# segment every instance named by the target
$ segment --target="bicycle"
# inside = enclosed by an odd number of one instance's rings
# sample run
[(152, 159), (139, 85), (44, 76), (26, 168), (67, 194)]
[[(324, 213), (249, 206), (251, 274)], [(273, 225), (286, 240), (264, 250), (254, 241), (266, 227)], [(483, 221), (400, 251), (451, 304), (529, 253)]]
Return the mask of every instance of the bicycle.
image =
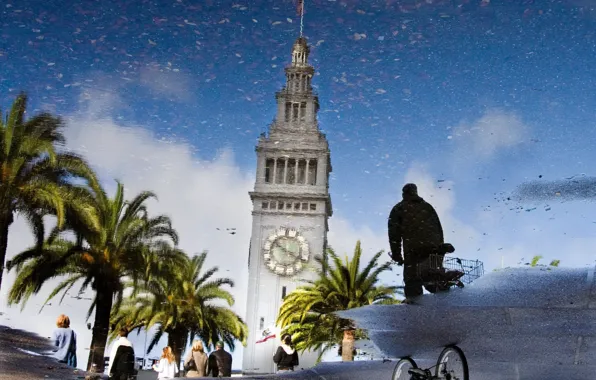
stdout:
[[(435, 366), (424, 369), (418, 368), (417, 364), (412, 358), (408, 357), (401, 358), (398, 362), (393, 372), (392, 380), (469, 380), (469, 372), (467, 360), (463, 352), (459, 347), (452, 345), (444, 348), (439, 357)], [(430, 369), (435, 368), (434, 376)]]

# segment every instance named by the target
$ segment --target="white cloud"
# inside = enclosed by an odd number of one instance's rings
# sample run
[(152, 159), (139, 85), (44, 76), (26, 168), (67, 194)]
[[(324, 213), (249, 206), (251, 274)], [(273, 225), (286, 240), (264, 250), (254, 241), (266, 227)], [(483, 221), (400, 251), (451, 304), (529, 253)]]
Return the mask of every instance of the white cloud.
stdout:
[[(192, 254), (205, 250), (209, 251), (207, 266), (220, 266), (219, 275), (232, 278), (237, 283), (232, 292), (236, 299), (235, 311), (241, 316), (245, 315), (248, 251), (251, 229), (251, 203), (248, 194), (254, 184), (254, 173), (243, 173), (235, 163), (233, 153), (227, 150), (221, 151), (213, 160), (198, 160), (193, 155), (192, 147), (186, 143), (159, 140), (149, 131), (140, 127), (120, 125), (108, 116), (110, 110), (118, 103), (108, 95), (97, 103), (91, 101), (86, 112), (68, 117), (66, 134), (69, 148), (83, 154), (96, 169), (108, 189), (114, 189), (114, 177), (125, 185), (127, 199), (144, 190), (151, 190), (157, 194), (159, 201), (151, 201), (149, 210), (154, 215), (163, 213), (169, 215), (180, 235), (180, 247)], [(44, 336), (50, 336), (56, 316), (63, 312), (71, 316), (73, 326), (79, 334), (79, 366), (85, 365), (91, 336), (84, 321), (89, 302), (67, 298), (61, 307), (56, 300), (37, 316), (39, 306), (52, 289), (49, 283), (39, 296), (33, 298), (24, 312), (20, 315), (18, 307), (8, 309), (1, 319), (11, 326), (30, 329)], [(8, 259), (32, 243), (31, 233), (23, 222), (19, 220), (11, 227)], [(14, 279), (14, 272), (5, 277), (0, 298), (2, 304), (6, 304), (6, 295)], [(239, 363), (241, 350), (236, 350), (235, 358)], [(226, 228), (236, 228), (233, 236)]]
[(347, 255), (351, 258), (357, 240), (361, 241), (364, 255), (370, 258), (377, 252), (382, 249), (386, 250), (387, 242), (386, 234), (382, 234), (381, 231), (374, 231), (366, 226), (355, 226), (346, 219), (332, 217), (330, 220), (330, 229), (328, 235), (328, 241), (330, 246), (338, 255), (342, 256)]
[(485, 160), (494, 156), (499, 150), (504, 149), (511, 148), (523, 142), (527, 137), (529, 132), (529, 128), (516, 114), (498, 109), (488, 109), (481, 118), (472, 123), (463, 122), (454, 128), (452, 136), (457, 145), (457, 156), (469, 159), (472, 154), (475, 158)]
[(178, 70), (169, 66), (162, 67), (154, 65), (145, 67), (140, 72), (140, 84), (152, 91), (153, 95), (158, 95), (163, 97), (180, 101), (188, 101), (191, 97), (192, 93), (189, 84), (192, 82), (188, 76), (181, 72), (175, 71), (173, 70)]

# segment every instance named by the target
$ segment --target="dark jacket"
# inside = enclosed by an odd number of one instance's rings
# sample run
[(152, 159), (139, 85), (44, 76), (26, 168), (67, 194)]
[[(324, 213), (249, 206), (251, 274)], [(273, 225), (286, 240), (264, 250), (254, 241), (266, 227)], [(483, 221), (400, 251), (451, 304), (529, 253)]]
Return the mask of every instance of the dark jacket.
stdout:
[(295, 349), (286, 345), (280, 345), (277, 350), (273, 358), (273, 362), (277, 364), (278, 370), (287, 369), (293, 369), (294, 367), (299, 365), (298, 355)]
[(402, 243), (403, 241), (404, 264), (415, 264), (424, 259), (431, 253), (437, 250), (440, 245), (444, 243), (443, 230), (438, 216), (434, 208), (422, 198), (417, 195), (411, 195), (405, 194), (403, 200), (393, 207), (390, 214), (388, 222), (388, 232), (390, 245), (392, 256), (395, 260), (401, 253)]
[(231, 377), (232, 363), (232, 355), (224, 350), (220, 349), (216, 350), (210, 354), (208, 362), (208, 375), (215, 377)]
[(135, 374), (135, 356), (133, 348), (129, 346), (120, 345), (118, 348), (114, 358), (113, 364), (111, 368), (112, 376), (109, 378), (118, 380), (122, 379), (126, 379), (130, 376)]

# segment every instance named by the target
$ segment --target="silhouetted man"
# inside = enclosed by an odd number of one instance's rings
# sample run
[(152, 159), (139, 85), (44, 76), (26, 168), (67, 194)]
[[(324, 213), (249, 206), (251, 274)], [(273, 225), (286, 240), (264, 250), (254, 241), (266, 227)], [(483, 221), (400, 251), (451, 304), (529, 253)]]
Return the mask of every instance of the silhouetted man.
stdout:
[(216, 343), (216, 350), (210, 354), (208, 361), (208, 372), (211, 376), (216, 377), (231, 377), (232, 363), (232, 355), (223, 349), (224, 344), (221, 340)]
[[(444, 243), (443, 232), (439, 218), (434, 208), (417, 194), (417, 185), (409, 183), (404, 186), (402, 190), (403, 200), (393, 207), (388, 220), (388, 232), (392, 259), (400, 265), (404, 265), (404, 275), (406, 303), (411, 302), (411, 298), (421, 295), (423, 282), (418, 272), (418, 265), (427, 259), (430, 254), (437, 253), (438, 248)], [(401, 253), (402, 249), (403, 242), (403, 258)]]

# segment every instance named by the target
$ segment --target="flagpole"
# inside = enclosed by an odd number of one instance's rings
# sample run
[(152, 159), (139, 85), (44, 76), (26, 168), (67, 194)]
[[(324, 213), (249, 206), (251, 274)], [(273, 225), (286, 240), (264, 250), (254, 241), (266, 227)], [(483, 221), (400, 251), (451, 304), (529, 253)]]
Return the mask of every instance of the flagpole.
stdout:
[(305, 0), (298, 0), (301, 1), (300, 19), (300, 37), (303, 37), (303, 29), (304, 23), (303, 25), (304, 13), (304, 4)]

